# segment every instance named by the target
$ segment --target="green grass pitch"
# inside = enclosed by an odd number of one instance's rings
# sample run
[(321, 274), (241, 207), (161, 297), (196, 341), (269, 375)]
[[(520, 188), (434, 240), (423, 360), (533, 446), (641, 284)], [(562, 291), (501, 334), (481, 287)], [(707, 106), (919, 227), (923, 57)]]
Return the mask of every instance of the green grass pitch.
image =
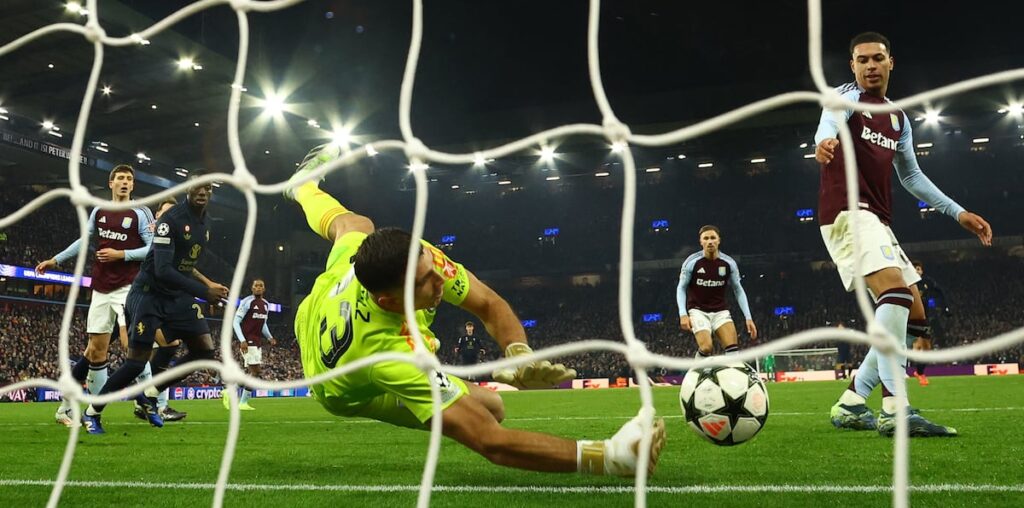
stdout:
[[(840, 382), (769, 384), (772, 414), (758, 438), (739, 447), (723, 448), (705, 443), (682, 423), (675, 388), (657, 388), (654, 392), (658, 413), (668, 417), (668, 442), (648, 494), (648, 506), (724, 507), (885, 506), (890, 504), (892, 441), (871, 432), (836, 431), (828, 422), (828, 410), (844, 385)], [(242, 413), (241, 433), (225, 500), (226, 506), (357, 506), (361, 508), (415, 505), (429, 434), (362, 420), (337, 419), (309, 399), (253, 400), (257, 411)], [(1024, 376), (933, 378), (931, 386), (921, 387), (909, 379), (910, 398), (926, 417), (961, 430), (958, 439), (911, 440), (911, 503), (915, 506), (957, 507), (1024, 506), (1024, 380)], [(129, 403), (113, 404), (105, 413), (106, 436), (81, 435), (62, 505), (75, 507), (176, 506), (209, 506), (225, 442), (228, 415), (219, 401), (175, 402), (175, 408), (190, 412), (186, 421), (155, 429), (132, 418)], [(484, 506), (617, 507), (633, 505), (632, 480), (532, 473), (496, 467), (451, 441), (443, 441), (432, 506)], [(0, 507), (44, 506), (63, 453), (68, 430), (52, 422), (56, 403), (0, 404)], [(509, 426), (575, 438), (606, 439), (640, 407), (637, 389), (603, 390), (522, 392), (505, 395)]]

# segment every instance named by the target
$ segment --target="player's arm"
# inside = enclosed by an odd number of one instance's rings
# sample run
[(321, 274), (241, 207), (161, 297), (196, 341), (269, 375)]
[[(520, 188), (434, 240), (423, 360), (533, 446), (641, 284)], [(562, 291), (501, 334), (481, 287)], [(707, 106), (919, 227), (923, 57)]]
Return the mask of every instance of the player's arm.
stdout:
[(268, 340), (271, 346), (276, 346), (276, 341), (273, 336), (266, 321), (264, 322), (261, 332), (264, 339)]
[[(62, 251), (50, 259), (41, 262), (35, 267), (35, 272), (40, 275), (44, 273), (48, 270), (57, 267), (78, 254), (80, 249), (81, 239), (77, 239)], [(91, 212), (87, 222), (87, 238), (92, 238), (95, 232), (94, 223), (98, 208), (94, 208)]]
[[(840, 111), (831, 111), (827, 109), (823, 109), (815, 136), (815, 159), (822, 164), (829, 164), (835, 156), (835, 152), (838, 145), (839, 122), (847, 122), (852, 114), (853, 110), (847, 109)], [(859, 93), (859, 90), (852, 90), (842, 95), (846, 98), (852, 101), (856, 100)]]
[(946, 195), (923, 173), (917, 160), (913, 142), (912, 128), (908, 118), (904, 112), (904, 127), (897, 148), (897, 152), (893, 163), (902, 186), (909, 192), (920, 200), (924, 201), (942, 213), (953, 218), (965, 229), (977, 236), (983, 245), (990, 246), (992, 238), (991, 226), (980, 216), (966, 210), (960, 205)]
[(738, 304), (745, 317), (747, 330), (753, 340), (757, 338), (757, 330), (751, 314), (747, 297), (741, 283), (741, 276), (736, 261), (730, 257), (724, 257), (725, 261), (730, 265), (730, 284)]
[(237, 340), (242, 343), (247, 343), (241, 328), (241, 324), (247, 312), (249, 311), (251, 299), (249, 296), (241, 300), (235, 312), (233, 320), (233, 328)]
[(156, 233), (151, 246), (154, 257), (154, 271), (157, 278), (170, 285), (181, 289), (198, 298), (203, 298), (213, 301), (219, 300), (223, 296), (217, 288), (208, 287), (196, 279), (186, 276), (177, 270), (175, 263), (175, 239), (178, 233), (178, 224), (164, 216), (157, 222)]
[(691, 331), (691, 325), (686, 306), (686, 290), (691, 280), (693, 265), (688, 258), (683, 264), (681, 268), (679, 282), (676, 289), (676, 299), (679, 312), (679, 316), (680, 326), (683, 331)]

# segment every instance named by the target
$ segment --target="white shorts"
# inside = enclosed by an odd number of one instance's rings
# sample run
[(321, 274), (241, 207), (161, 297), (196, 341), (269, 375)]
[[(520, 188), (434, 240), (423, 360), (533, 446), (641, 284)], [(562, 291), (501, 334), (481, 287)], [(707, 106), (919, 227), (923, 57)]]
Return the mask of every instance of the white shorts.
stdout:
[(261, 365), (262, 361), (262, 353), (261, 348), (257, 346), (249, 345), (247, 349), (247, 352), (243, 354), (244, 366), (257, 365)]
[(729, 310), (725, 310), (716, 312), (706, 312), (696, 309), (690, 309), (688, 313), (691, 323), (691, 328), (694, 334), (700, 331), (705, 331), (714, 332), (727, 323), (731, 323), (732, 319)]
[(850, 212), (845, 210), (839, 214), (834, 223), (820, 228), (822, 237), (832, 259), (836, 265), (846, 291), (853, 291), (855, 276), (860, 275), (865, 276), (886, 268), (894, 267), (901, 270), (905, 283), (909, 287), (921, 280), (908, 258), (900, 246), (891, 229), (882, 223), (874, 213), (864, 210), (857, 211), (861, 264), (860, 274), (854, 272), (854, 263), (853, 236)]
[(87, 334), (105, 334), (114, 332), (117, 324), (124, 323), (124, 307), (130, 286), (125, 286), (108, 293), (93, 292), (87, 319)]

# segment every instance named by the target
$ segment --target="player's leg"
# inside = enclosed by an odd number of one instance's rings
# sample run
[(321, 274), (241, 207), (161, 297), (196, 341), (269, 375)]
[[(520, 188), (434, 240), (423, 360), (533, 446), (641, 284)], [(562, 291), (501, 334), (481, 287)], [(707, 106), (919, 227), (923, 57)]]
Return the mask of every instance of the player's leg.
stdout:
[(711, 320), (707, 313), (692, 308), (689, 312), (691, 324), (691, 329), (696, 341), (698, 347), (698, 351), (695, 357), (699, 358), (712, 356), (714, 351), (714, 346), (712, 340), (712, 331)]
[[(109, 294), (94, 293), (89, 309), (87, 320), (87, 345), (82, 359), (72, 367), (71, 373), (77, 384), (86, 384), (90, 394), (98, 394), (107, 380), (108, 352), (110, 337), (110, 331), (114, 328), (116, 317)], [(70, 403), (64, 398), (56, 413), (55, 420), (59, 423), (72, 426)]]
[[(261, 378), (261, 365), (262, 361), (261, 348), (250, 345), (249, 350), (251, 354), (246, 354), (246, 369), (248, 374), (255, 378)], [(247, 386), (241, 386), (242, 391), (239, 405), (241, 410), (251, 410), (255, 409), (249, 403), (252, 392), (251, 388)]]
[[(167, 341), (160, 329), (156, 334), (156, 347), (150, 359), (150, 363), (154, 364), (158, 363), (163, 366), (162, 372), (166, 370), (176, 354), (181, 344), (181, 340)], [(166, 388), (158, 391), (156, 398), (158, 411), (161, 417), (165, 422), (172, 421), (179, 421), (187, 417), (187, 412), (178, 411), (168, 405), (169, 394), (169, 390)]]
[[(922, 296), (916, 285), (911, 286), (914, 298), (907, 329), (907, 341), (912, 344), (914, 350), (931, 350), (931, 326), (930, 328)], [(914, 374), (921, 386), (927, 386), (929, 382), (925, 374), (926, 365), (922, 362), (913, 362)]]
[[(339, 240), (346, 232), (353, 231), (372, 232), (374, 228), (372, 221), (366, 217), (351, 212), (330, 195), (322, 191), (315, 180), (286, 191), (285, 196), (299, 203), (302, 208), (308, 224), (312, 230), (323, 238), (333, 242)], [(340, 148), (332, 143), (316, 147), (310, 151), (301, 163), (292, 178), (297, 179), (321, 166), (338, 158), (340, 154)]]
[(713, 313), (712, 327), (715, 328), (713, 332), (723, 350), (725, 355), (734, 355), (739, 352), (738, 339), (738, 334), (734, 323), (729, 315), (728, 311)]

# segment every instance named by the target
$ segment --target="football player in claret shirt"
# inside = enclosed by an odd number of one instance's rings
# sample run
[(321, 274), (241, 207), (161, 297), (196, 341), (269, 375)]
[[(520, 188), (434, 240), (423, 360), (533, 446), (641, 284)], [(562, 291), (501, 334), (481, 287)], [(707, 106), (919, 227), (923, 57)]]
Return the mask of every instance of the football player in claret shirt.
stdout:
[(720, 251), (721, 233), (715, 225), (705, 225), (699, 231), (699, 240), (703, 250), (690, 255), (682, 264), (676, 295), (681, 330), (693, 332), (698, 346), (697, 358), (709, 356), (713, 353), (712, 334), (716, 335), (725, 354), (732, 355), (739, 351), (737, 331), (732, 320), (725, 294), (726, 287), (730, 286), (745, 318), (746, 328), (752, 339), (757, 339), (757, 329), (752, 318), (747, 298), (741, 283), (740, 274), (736, 260)]
[[(79, 383), (86, 383), (90, 393), (98, 394), (107, 379), (108, 351), (112, 333), (117, 327), (118, 316), (122, 315), (130, 286), (149, 250), (153, 236), (151, 225), (154, 220), (148, 207), (140, 206), (131, 209), (115, 211), (93, 208), (88, 220), (88, 237), (97, 243), (92, 269), (92, 293), (87, 320), (88, 343), (82, 359), (72, 367), (72, 376)], [(113, 167), (107, 179), (113, 202), (128, 202), (134, 189), (134, 169), (129, 165), (124, 164)], [(63, 264), (77, 256), (82, 247), (80, 238), (52, 258), (39, 263), (35, 270), (39, 274)], [(73, 425), (70, 404), (64, 398), (55, 416), (57, 423)]]
[[(938, 189), (922, 171), (916, 157), (911, 124), (904, 111), (862, 112), (847, 109), (840, 111), (823, 110), (815, 138), (816, 145), (815, 158), (820, 164), (819, 214), (821, 235), (847, 291), (853, 291), (855, 277), (863, 277), (876, 305), (874, 320), (897, 339), (912, 341), (916, 336), (910, 325), (925, 319), (925, 311), (916, 284), (920, 279), (892, 232), (892, 173), (894, 168), (902, 186), (914, 196), (957, 221), (962, 227), (978, 237), (985, 246), (991, 245), (992, 229), (983, 218), (966, 210)], [(850, 384), (830, 411), (830, 419), (835, 427), (857, 430), (877, 430), (882, 436), (892, 436), (895, 430), (895, 415), (898, 403), (894, 394), (896, 381), (890, 359), (871, 347)], [(853, 37), (850, 44), (850, 67), (856, 81), (839, 86), (835, 91), (850, 102), (882, 105), (891, 104), (886, 95), (894, 62), (890, 41), (880, 33), (866, 32)], [(846, 124), (851, 132), (859, 184), (858, 209), (851, 213), (847, 208), (846, 170), (838, 136), (840, 120)], [(931, 423), (916, 411), (908, 408), (910, 436), (956, 436), (956, 429)], [(864, 401), (879, 383), (882, 387), (882, 411), (877, 419)], [(860, 245), (860, 272), (855, 272), (853, 242)], [(896, 353), (897, 366), (905, 365), (906, 358)], [(855, 238), (852, 222), (857, 221), (857, 234)]]
[[(258, 378), (261, 374), (261, 366), (263, 362), (262, 345), (263, 339), (267, 340), (270, 346), (275, 346), (276, 342), (269, 329), (267, 322), (269, 315), (269, 302), (264, 298), (265, 288), (265, 283), (263, 279), (258, 278), (253, 280), (251, 287), (252, 294), (241, 300), (235, 314), (233, 326), (236, 338), (239, 342), (244, 364), (248, 374)], [(251, 410), (255, 409), (248, 403), (253, 389), (243, 386), (239, 406), (240, 410)], [(221, 393), (225, 408), (230, 408), (226, 391)]]
[[(477, 316), (508, 357), (531, 353), (523, 326), (507, 302), (463, 266), (425, 241), (418, 246), (413, 289), (414, 322), (407, 322), (404, 312), (404, 279), (412, 235), (396, 228), (377, 228), (369, 218), (352, 213), (312, 181), (289, 188), (285, 195), (299, 204), (312, 231), (333, 244), (324, 270), (296, 311), (295, 326), (305, 378), (312, 378), (379, 352), (410, 353), (423, 346), (436, 353), (436, 338), (429, 328), (442, 301), (460, 307)], [(425, 371), (410, 363), (388, 359), (309, 386), (312, 395), (326, 410), (337, 416), (369, 418), (403, 427), (428, 430), (433, 416), (431, 378), (440, 391), (443, 434), (499, 465), (537, 471), (632, 476), (636, 471), (639, 442), (645, 433), (639, 416), (629, 420), (612, 439), (596, 441), (574, 440), (501, 426), (505, 410), (500, 394), (439, 371)], [(519, 387), (550, 387), (575, 377), (575, 370), (545, 361), (533, 361), (514, 369), (496, 370), (494, 380)], [(340, 147), (332, 144), (314, 148), (299, 166), (292, 183), (340, 157)], [(652, 473), (665, 440), (664, 419), (656, 419), (651, 432), (651, 459), (648, 468)], [(426, 340), (415, 342), (411, 327), (416, 327)]]

